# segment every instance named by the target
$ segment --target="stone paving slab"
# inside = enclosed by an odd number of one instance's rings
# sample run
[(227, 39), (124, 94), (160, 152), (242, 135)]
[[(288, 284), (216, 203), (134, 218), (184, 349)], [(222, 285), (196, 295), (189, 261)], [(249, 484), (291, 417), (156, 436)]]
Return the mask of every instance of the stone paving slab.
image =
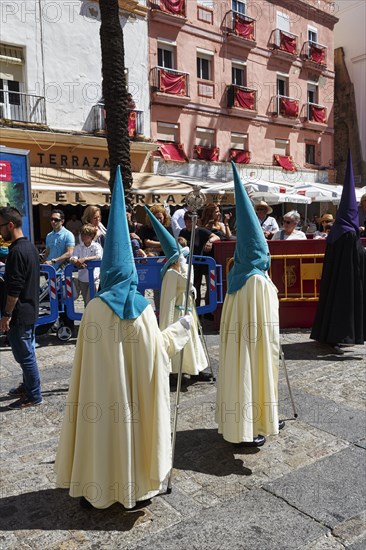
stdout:
[(363, 449), (351, 446), (293, 472), (287, 474), (285, 478), (264, 485), (264, 488), (272, 492), (290, 504), (318, 521), (332, 528), (341, 522), (351, 518), (361, 511), (366, 510), (365, 455)]
[[(270, 437), (261, 449), (240, 449), (226, 442), (218, 435), (215, 420), (216, 385), (209, 383), (186, 383), (181, 396), (173, 486), (173, 493), (156, 497), (146, 509), (128, 513), (118, 503), (105, 511), (81, 509), (77, 499), (71, 499), (66, 491), (56, 490), (53, 468), (73, 359), (75, 341), (60, 343), (54, 335), (41, 336), (37, 353), (43, 385), (44, 406), (34, 409), (10, 412), (5, 405), (12, 400), (5, 395), (9, 388), (19, 383), (20, 371), (13, 359), (9, 348), (0, 348), (0, 455), (1, 465), (0, 524), (0, 549), (60, 549), (175, 548), (259, 548), (263, 550), (298, 548), (309, 550), (337, 550), (344, 547), (359, 550), (365, 548), (364, 505), (360, 498), (365, 474), (366, 439), (362, 425), (364, 410), (363, 377), (366, 361), (365, 347), (359, 346), (341, 358), (334, 357), (309, 339), (309, 331), (290, 331), (282, 336), (291, 384), (300, 417), (294, 420), (283, 368), (280, 368), (280, 417), (286, 419), (286, 427), (278, 436)], [(218, 334), (207, 334), (206, 339), (215, 375), (218, 369), (219, 339)], [(354, 499), (344, 492), (338, 495), (334, 487), (355, 483)], [(314, 479), (318, 479), (322, 498), (314, 505), (310, 498), (314, 491)], [(172, 390), (171, 403), (174, 412), (175, 394)], [(337, 501), (344, 495), (345, 503)]]
[[(139, 544), (126, 546), (126, 550), (132, 550), (149, 547), (155, 550), (190, 549), (231, 550), (235, 548), (247, 548), (253, 550), (261, 550), (271, 548), (276, 548), (284, 550), (299, 548), (303, 544), (326, 532), (326, 528), (318, 524), (314, 525), (312, 520), (290, 506), (282, 500), (260, 489), (247, 492), (221, 506), (203, 510), (199, 516), (185, 520), (183, 530), (178, 526), (173, 527), (168, 531), (143, 540)], [(296, 540), (293, 536), (296, 531)]]
[[(334, 401), (317, 393), (315, 394), (307, 388), (306, 392), (300, 390), (296, 382), (292, 380), (291, 384), (295, 385), (296, 389), (293, 394), (299, 420), (350, 442), (357, 443), (364, 446), (366, 439), (366, 416), (365, 411), (358, 408), (352, 408), (353, 403), (349, 405), (349, 401)], [(291, 415), (292, 411), (287, 392), (287, 386), (281, 384), (279, 388), (279, 393), (283, 399), (280, 398), (280, 410), (285, 412), (287, 416)]]

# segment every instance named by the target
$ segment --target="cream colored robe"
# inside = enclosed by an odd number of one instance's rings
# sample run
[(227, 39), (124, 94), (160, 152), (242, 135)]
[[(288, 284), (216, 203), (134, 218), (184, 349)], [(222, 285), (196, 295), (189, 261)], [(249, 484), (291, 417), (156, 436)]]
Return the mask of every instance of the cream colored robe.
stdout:
[(169, 378), (170, 358), (182, 348), (189, 339), (189, 333), (180, 323), (170, 326), (163, 333), (159, 330), (153, 309), (149, 305), (136, 320), (121, 320), (100, 298), (95, 298), (87, 306), (80, 325), (70, 385), (55, 466), (57, 477), (57, 487), (70, 488), (71, 497), (84, 496), (95, 508), (106, 508), (118, 501), (128, 508), (132, 508), (137, 501), (149, 498), (157, 494), (163, 481), (171, 469), (171, 442)]
[(277, 289), (269, 279), (259, 275), (253, 275), (240, 290), (232, 294), (226, 294), (221, 318), (220, 333), (220, 361), (217, 394), (216, 421), (218, 425), (218, 430), (227, 441), (234, 443), (251, 442), (256, 435), (278, 434), (278, 380), (279, 358), (279, 322)]
[[(187, 268), (179, 272), (172, 268), (166, 271), (162, 283), (160, 303), (159, 325), (162, 330), (178, 320), (184, 313), (185, 297), (187, 281)], [(207, 359), (199, 336), (198, 327), (198, 320), (194, 301), (190, 292), (188, 304), (189, 310), (193, 318), (190, 334), (190, 338), (183, 351), (183, 358), (182, 373), (192, 375), (196, 375), (208, 366)], [(171, 361), (171, 368), (173, 373), (178, 373), (180, 368), (181, 354), (177, 354)]]

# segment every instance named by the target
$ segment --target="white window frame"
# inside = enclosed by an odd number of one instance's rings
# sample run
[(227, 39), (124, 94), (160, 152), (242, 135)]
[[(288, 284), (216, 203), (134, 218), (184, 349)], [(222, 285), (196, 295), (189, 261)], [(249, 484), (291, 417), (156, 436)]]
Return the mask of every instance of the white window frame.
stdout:
[[(318, 144), (316, 141), (312, 141), (308, 140), (310, 141), (305, 141), (305, 163), (308, 164), (313, 165), (317, 165), (317, 158), (318, 148)], [(307, 147), (309, 147), (310, 146), (314, 148), (314, 162), (309, 162), (307, 159)]]
[[(232, 60), (232, 76), (231, 80), (233, 85), (239, 85), (246, 87), (247, 83), (247, 68), (246, 63)], [(242, 84), (238, 84), (234, 82), (233, 73), (234, 69), (243, 71), (243, 82)]]
[(275, 138), (274, 149), (274, 155), (289, 156), (290, 154), (290, 141), (285, 139)]
[(214, 129), (208, 128), (196, 127), (195, 138), (195, 145), (203, 147), (211, 147), (211, 148), (216, 146), (216, 133)]
[[(308, 41), (316, 45), (318, 44), (318, 29), (315, 27), (308, 25), (308, 30), (307, 34), (308, 36)], [(313, 40), (310, 35), (310, 33), (316, 35), (316, 40)]]
[(277, 11), (276, 12), (276, 28), (285, 32), (290, 32), (290, 19), (289, 15), (283, 12)]
[[(276, 96), (279, 95), (282, 95), (286, 97), (289, 97), (289, 75), (284, 73), (277, 73), (276, 78)], [(279, 80), (283, 81), (285, 84), (285, 92), (284, 94), (280, 94), (278, 88), (279, 88), (278, 84)]]
[[(232, 7), (232, 11), (241, 15), (246, 15), (246, 0), (232, 0), (231, 5)], [(237, 9), (240, 5), (241, 10), (235, 9), (235, 6)]]
[(244, 150), (249, 151), (248, 134), (237, 133), (235, 132), (231, 132), (231, 149), (235, 149)]
[(174, 71), (176, 64), (176, 43), (163, 39), (158, 39), (157, 47), (157, 51), (158, 61), (159, 61), (159, 49), (163, 51), (168, 51), (172, 54), (171, 56), (172, 66), (167, 68), (164, 64), (160, 66), (158, 62), (158, 67), (164, 68), (167, 69), (173, 69)]
[[(320, 104), (319, 103), (319, 87), (318, 83), (308, 81), (307, 84), (307, 102), (310, 103)], [(311, 102), (310, 102), (309, 97), (309, 91), (311, 91), (310, 88), (313, 88), (313, 90), (312, 90), (315, 94), (315, 101)]]
[[(157, 124), (157, 141), (170, 142), (179, 143), (179, 125), (174, 123), (169, 123), (158, 121)], [(164, 130), (167, 133), (163, 134)]]
[[(196, 54), (197, 62), (196, 60), (197, 68), (197, 78), (201, 80), (213, 81), (213, 59), (214, 53), (210, 51), (199, 48), (197, 48), (196, 50)], [(200, 62), (200, 70), (198, 70), (198, 62), (201, 61), (206, 61), (208, 62), (207, 66), (208, 70), (208, 78), (204, 78), (202, 75), (202, 65)]]

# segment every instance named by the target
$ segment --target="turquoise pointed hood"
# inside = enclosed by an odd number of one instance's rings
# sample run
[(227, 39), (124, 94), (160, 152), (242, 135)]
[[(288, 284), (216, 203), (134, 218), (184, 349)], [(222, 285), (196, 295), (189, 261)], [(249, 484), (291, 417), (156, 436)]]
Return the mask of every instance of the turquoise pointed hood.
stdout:
[(138, 278), (133, 255), (127, 221), (124, 195), (120, 167), (117, 167), (109, 218), (100, 272), (101, 289), (96, 296), (103, 300), (114, 312), (121, 319), (136, 319), (144, 310), (148, 304), (147, 300), (137, 291)]
[(173, 236), (166, 229), (159, 221), (150, 211), (145, 205), (145, 209), (148, 215), (165, 255), (167, 260), (160, 272), (161, 278), (163, 278), (168, 268), (174, 263), (178, 260), (180, 253), (187, 255), (189, 249), (182, 249)]
[(230, 271), (228, 277), (228, 288), (227, 292), (231, 294), (241, 289), (250, 277), (257, 274), (264, 276), (270, 265), (270, 257), (268, 245), (253, 206), (241, 181), (235, 165), (232, 161), (235, 191), (236, 215), (236, 235), (237, 239), (234, 257), (234, 266)]

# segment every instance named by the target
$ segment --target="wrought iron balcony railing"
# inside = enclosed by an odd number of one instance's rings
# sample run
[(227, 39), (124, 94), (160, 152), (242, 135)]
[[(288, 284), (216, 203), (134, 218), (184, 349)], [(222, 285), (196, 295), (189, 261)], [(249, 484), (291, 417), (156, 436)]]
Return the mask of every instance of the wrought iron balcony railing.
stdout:
[(299, 100), (286, 96), (282, 95), (278, 95), (273, 98), (274, 102), (274, 112), (277, 116), (281, 116), (296, 119), (299, 115)]
[(311, 122), (314, 122), (324, 124), (327, 122), (327, 111), (326, 107), (323, 106), (315, 103), (309, 102), (306, 105), (306, 112), (307, 120)]
[(5, 119), (20, 122), (39, 124), (45, 125), (46, 123), (45, 98), (41, 96), (0, 89), (0, 119)]
[(186, 17), (186, 0), (174, 0), (176, 1), (168, 0), (151, 0), (149, 3), (151, 10), (159, 10), (162, 12), (170, 14), (175, 16)]
[(256, 38), (256, 20), (253, 18), (246, 15), (241, 14), (230, 9), (225, 15), (223, 23), (223, 28), (229, 35), (233, 35), (241, 38), (248, 41), (253, 41), (253, 46)]
[(257, 90), (250, 88), (233, 84), (227, 86), (227, 108), (235, 108), (244, 109), (252, 111), (257, 111)]
[(297, 35), (277, 28), (272, 31), (270, 39), (270, 43), (273, 48), (280, 51), (291, 55), (296, 56), (298, 52), (297, 47)]
[(304, 60), (316, 65), (323, 67), (327, 67), (327, 47), (323, 45), (310, 41), (306, 41), (308, 42), (304, 42), (301, 52), (301, 56)]
[[(134, 109), (129, 111), (128, 129), (130, 138), (134, 139), (133, 138), (137, 135), (143, 135), (143, 111)], [(101, 132), (106, 130), (105, 117), (105, 109), (103, 103), (99, 103), (93, 106), (94, 116), (94, 132)]]
[(189, 73), (185, 73), (174, 69), (159, 67), (154, 67), (151, 71), (151, 83), (153, 92), (157, 92), (184, 97), (189, 97)]

